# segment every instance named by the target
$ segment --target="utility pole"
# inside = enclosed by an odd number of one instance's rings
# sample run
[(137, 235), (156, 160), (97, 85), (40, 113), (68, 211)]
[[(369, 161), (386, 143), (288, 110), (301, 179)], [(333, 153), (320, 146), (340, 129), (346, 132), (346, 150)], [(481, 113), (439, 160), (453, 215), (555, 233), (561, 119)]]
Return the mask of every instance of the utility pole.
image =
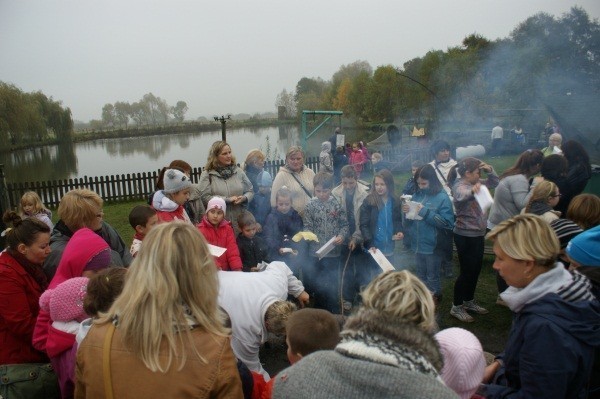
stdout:
[(213, 120), (221, 122), (222, 134), (222, 141), (226, 141), (226, 122), (231, 119), (231, 115), (229, 113), (226, 117), (222, 115), (221, 117), (215, 116)]

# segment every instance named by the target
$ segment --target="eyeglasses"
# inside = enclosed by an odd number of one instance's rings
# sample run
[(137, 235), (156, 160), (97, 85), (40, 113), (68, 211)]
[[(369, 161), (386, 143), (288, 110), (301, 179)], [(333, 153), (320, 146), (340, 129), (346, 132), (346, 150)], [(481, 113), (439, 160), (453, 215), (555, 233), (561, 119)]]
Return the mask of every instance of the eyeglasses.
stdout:
[(102, 218), (104, 214), (103, 210), (100, 210), (102, 211), (98, 211), (100, 212), (95, 215), (95, 216), (99, 218)]
[(555, 194), (548, 196), (551, 198), (555, 198), (559, 197), (558, 198), (562, 197), (562, 194)]

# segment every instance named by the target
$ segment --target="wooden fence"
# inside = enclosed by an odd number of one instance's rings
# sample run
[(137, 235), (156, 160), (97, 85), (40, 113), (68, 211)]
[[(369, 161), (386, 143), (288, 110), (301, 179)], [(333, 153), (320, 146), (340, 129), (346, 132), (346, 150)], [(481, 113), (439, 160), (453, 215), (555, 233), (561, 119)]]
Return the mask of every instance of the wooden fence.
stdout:
[[(139, 200), (145, 200), (155, 189), (155, 184), (160, 171), (156, 170), (151, 172), (135, 173), (91, 177), (85, 176), (81, 178), (37, 182), (15, 183), (6, 182), (5, 197), (2, 202), (6, 202), (2, 208), (7, 209), (17, 207), (24, 192), (29, 191), (35, 191), (41, 198), (44, 204), (49, 207), (57, 207), (63, 195), (72, 189), (87, 188), (97, 192), (105, 202), (113, 202)], [(394, 164), (393, 171), (410, 170), (411, 161), (418, 159), (425, 162), (428, 155), (428, 148), (415, 148), (409, 149), (382, 151), (384, 158)], [(283, 162), (283, 160), (266, 161), (264, 167), (274, 178)], [(319, 157), (307, 157), (304, 164), (316, 172), (319, 167)], [(198, 182), (203, 168), (196, 167), (191, 171), (191, 181)], [(0, 170), (0, 180), (3, 174)]]

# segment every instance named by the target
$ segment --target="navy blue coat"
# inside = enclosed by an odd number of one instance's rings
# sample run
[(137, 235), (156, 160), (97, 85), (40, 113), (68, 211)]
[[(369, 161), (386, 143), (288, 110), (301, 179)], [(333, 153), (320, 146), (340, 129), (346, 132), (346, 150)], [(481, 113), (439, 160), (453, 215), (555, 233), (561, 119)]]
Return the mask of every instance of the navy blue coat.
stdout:
[(488, 385), (486, 398), (584, 398), (593, 360), (594, 348), (600, 346), (600, 303), (596, 300), (592, 301), (568, 302), (556, 294), (548, 294), (527, 305), (515, 315), (512, 328), (503, 355), (505, 377), (507, 386)]

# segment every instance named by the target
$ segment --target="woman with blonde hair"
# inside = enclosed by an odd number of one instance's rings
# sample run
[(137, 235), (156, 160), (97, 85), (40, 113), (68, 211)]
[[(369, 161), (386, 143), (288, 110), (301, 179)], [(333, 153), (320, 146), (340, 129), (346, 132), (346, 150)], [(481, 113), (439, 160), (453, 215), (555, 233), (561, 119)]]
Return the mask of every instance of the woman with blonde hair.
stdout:
[(558, 239), (549, 225), (540, 216), (525, 214), (513, 217), (497, 225), (486, 237), (494, 242), (493, 248), (496, 258), (493, 266), (508, 283), (509, 288), (500, 295), (514, 314), (513, 323), (505, 349), (486, 370), (483, 383), (488, 383), (486, 398), (500, 398), (513, 394), (520, 397), (545, 398), (585, 397), (593, 360), (594, 348), (600, 345), (600, 305), (591, 292), (591, 283), (579, 273), (571, 274), (557, 260), (560, 248)]
[(257, 149), (253, 149), (248, 152), (245, 162), (244, 161), (243, 169), (249, 179), (252, 183), (254, 191), (254, 193), (257, 193), (259, 188), (257, 179), (259, 174), (264, 170), (264, 164), (266, 159), (265, 155), (261, 150)]
[(541, 216), (545, 221), (549, 223), (557, 219), (561, 216), (561, 212), (554, 210), (558, 203), (561, 196), (559, 189), (555, 183), (547, 180), (543, 180), (534, 187), (530, 199), (526, 206), (521, 212), (522, 214), (529, 213)]
[(313, 196), (314, 187), (313, 180), (315, 172), (304, 165), (305, 157), (304, 150), (298, 146), (291, 146), (286, 153), (285, 165), (281, 166), (273, 182), (271, 194), (271, 206), (276, 207), (276, 194), (280, 188), (284, 186), (288, 187), (292, 193), (292, 207), (303, 217), (306, 205)]
[(435, 325), (435, 308), (433, 298), (428, 288), (415, 276), (407, 271), (393, 271), (380, 274), (362, 291), (363, 303), (356, 313), (349, 317), (341, 334), (341, 341), (333, 351), (317, 351), (278, 374), (274, 385), (273, 398), (330, 398), (334, 397), (353, 398), (375, 397), (388, 398), (456, 398), (454, 392), (444, 385), (439, 377), (443, 362), (438, 346), (432, 335)]
[(130, 268), (122, 293), (115, 301), (109, 311), (98, 318), (79, 347), (77, 357), (75, 398), (107, 397), (109, 389), (116, 398), (153, 397), (158, 391), (162, 397), (192, 398), (242, 397), (241, 383), (227, 330), (224, 326), (224, 316), (217, 305), (218, 287), (217, 271), (204, 239), (192, 225), (174, 222), (156, 226), (145, 238), (144, 244)]
[(94, 191), (87, 189), (75, 189), (66, 193), (61, 199), (57, 212), (59, 219), (51, 233), (50, 244), (52, 251), (44, 263), (44, 270), (49, 280), (52, 280), (67, 245), (71, 238), (77, 230), (86, 227), (98, 234), (110, 246), (112, 265), (127, 267), (133, 259), (123, 240), (115, 229), (103, 220), (104, 215), (103, 208), (103, 199)]
[(594, 194), (584, 193), (586, 194), (580, 194), (574, 197), (568, 207), (566, 217), (570, 220), (574, 222), (584, 230), (587, 230), (596, 226), (600, 225), (600, 197)]
[(236, 234), (240, 232), (236, 222), (238, 217), (253, 198), (254, 192), (252, 183), (243, 170), (236, 165), (236, 160), (228, 143), (224, 141), (216, 141), (211, 146), (205, 167), (200, 177), (199, 184), (203, 203), (206, 205), (211, 198), (215, 196), (221, 197), (225, 200), (227, 207), (227, 212), (226, 219), (230, 221)]

